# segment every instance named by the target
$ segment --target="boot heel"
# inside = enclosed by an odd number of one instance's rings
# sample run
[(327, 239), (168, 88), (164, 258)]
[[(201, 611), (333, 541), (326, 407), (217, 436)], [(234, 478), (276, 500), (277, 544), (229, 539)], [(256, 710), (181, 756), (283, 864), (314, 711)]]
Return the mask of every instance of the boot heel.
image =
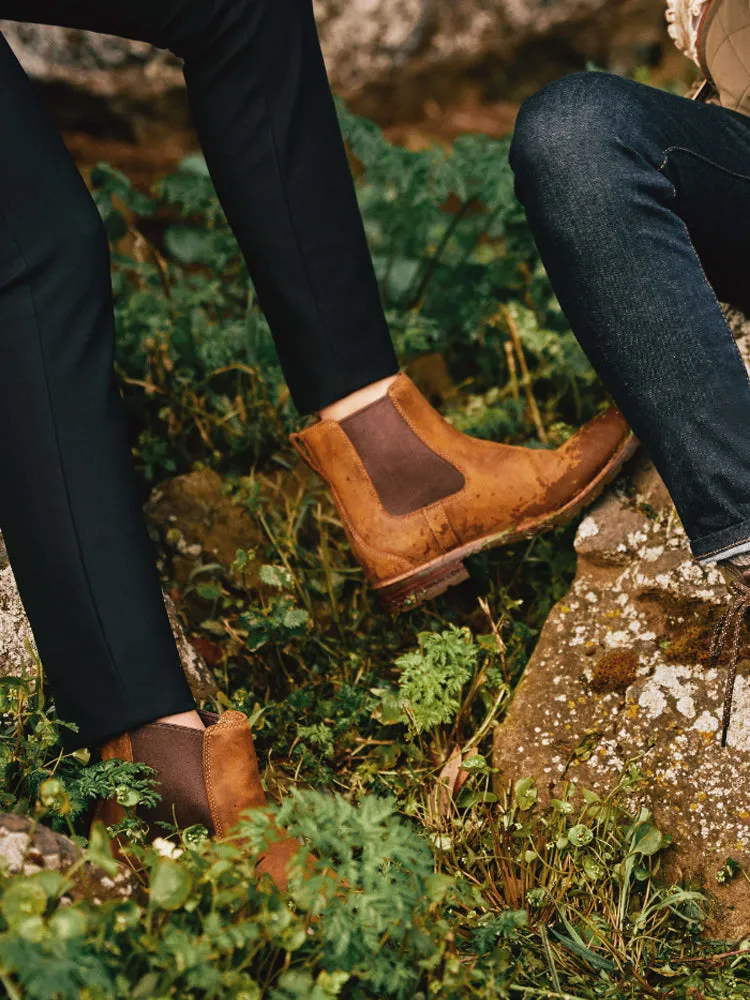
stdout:
[(378, 587), (376, 591), (385, 609), (394, 615), (414, 608), (426, 601), (441, 594), (447, 589), (468, 579), (469, 574), (461, 560), (455, 560), (436, 567), (420, 569), (393, 583)]

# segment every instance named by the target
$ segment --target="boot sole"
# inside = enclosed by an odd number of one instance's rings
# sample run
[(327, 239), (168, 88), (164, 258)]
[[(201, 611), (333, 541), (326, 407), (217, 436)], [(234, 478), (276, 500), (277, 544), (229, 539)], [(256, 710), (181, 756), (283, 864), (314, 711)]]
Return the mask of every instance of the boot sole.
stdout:
[(514, 528), (480, 538), (465, 544), (419, 568), (374, 588), (385, 609), (394, 615), (410, 610), (443, 593), (449, 588), (470, 578), (462, 559), (484, 550), (510, 545), (518, 541), (532, 538), (568, 523), (583, 509), (591, 504), (616, 477), (624, 464), (636, 452), (639, 442), (631, 431), (608, 462), (583, 490), (563, 507), (551, 514), (531, 520)]

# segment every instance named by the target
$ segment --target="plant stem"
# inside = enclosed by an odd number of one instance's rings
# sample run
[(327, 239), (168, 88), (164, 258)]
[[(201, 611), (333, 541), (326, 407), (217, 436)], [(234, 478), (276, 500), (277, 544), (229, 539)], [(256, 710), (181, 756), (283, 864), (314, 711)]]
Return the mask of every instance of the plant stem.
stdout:
[(445, 231), (437, 248), (430, 261), (414, 294), (409, 297), (406, 308), (413, 308), (421, 302), (434, 275), (447, 246), (458, 226), (468, 211), (476, 202), (476, 198), (472, 197), (465, 201), (453, 216)]
[(14, 985), (4, 973), (0, 970), (0, 981), (6, 990), (9, 1000), (22, 1000), (22, 995), (18, 991)]
[(530, 987), (513, 984), (510, 984), (510, 989), (519, 992), (536, 995), (551, 1000), (585, 1000), (587, 999), (567, 992), (554, 992), (537, 987)]
[(503, 316), (510, 336), (517, 355), (522, 375), (520, 382), (525, 391), (531, 415), (541, 442), (547, 444), (548, 436), (543, 424), (540, 411), (534, 394), (532, 381), (526, 360), (517, 324), (511, 312), (505, 304), (501, 304), (500, 309)]

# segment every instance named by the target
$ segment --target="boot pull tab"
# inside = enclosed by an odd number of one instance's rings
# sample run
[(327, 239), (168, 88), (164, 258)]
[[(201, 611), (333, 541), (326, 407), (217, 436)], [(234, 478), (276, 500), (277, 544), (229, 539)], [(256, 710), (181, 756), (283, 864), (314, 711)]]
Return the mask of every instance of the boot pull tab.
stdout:
[(310, 450), (306, 444), (301, 434), (295, 432), (290, 435), (290, 440), (294, 448), (302, 458), (317, 474), (322, 476), (321, 470), (318, 464), (315, 460)]

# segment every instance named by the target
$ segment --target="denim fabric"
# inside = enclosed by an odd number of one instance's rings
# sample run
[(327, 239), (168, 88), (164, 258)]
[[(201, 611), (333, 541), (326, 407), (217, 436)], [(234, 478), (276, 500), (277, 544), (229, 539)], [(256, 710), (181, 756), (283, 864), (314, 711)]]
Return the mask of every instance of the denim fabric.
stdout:
[(750, 381), (717, 299), (750, 308), (750, 119), (721, 108), (684, 98), (608, 74), (591, 72), (565, 76), (528, 100), (520, 111), (510, 155), (518, 195), (558, 299), (582, 347), (652, 459), (671, 494), (695, 555), (703, 563), (750, 549)]

